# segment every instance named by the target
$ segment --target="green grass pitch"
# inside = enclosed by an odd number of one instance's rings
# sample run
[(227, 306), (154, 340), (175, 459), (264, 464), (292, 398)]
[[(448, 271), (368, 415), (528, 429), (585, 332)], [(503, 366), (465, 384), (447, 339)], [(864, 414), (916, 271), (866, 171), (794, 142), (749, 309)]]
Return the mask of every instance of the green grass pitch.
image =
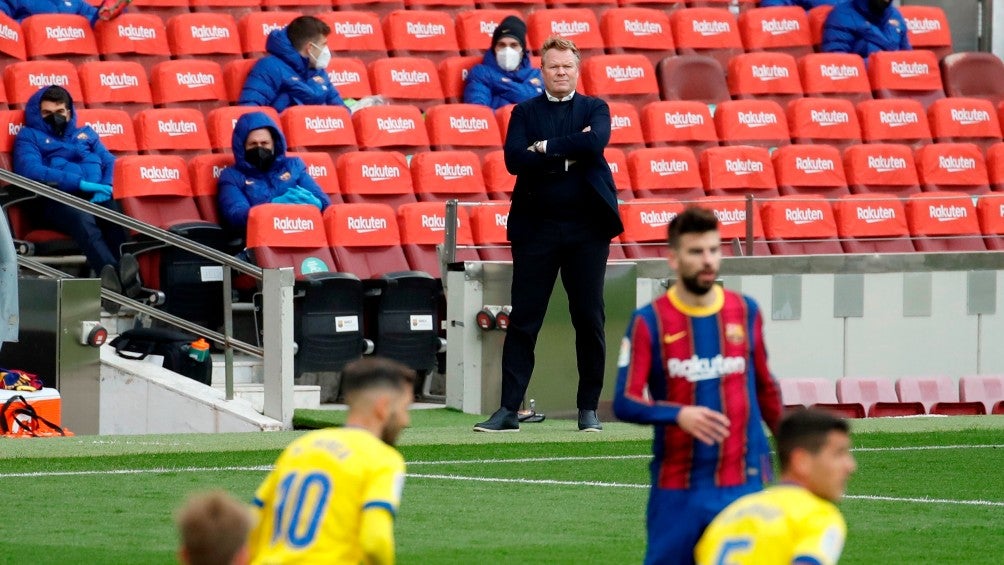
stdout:
[[(578, 434), (572, 421), (549, 420), (540, 424), (525, 424), (520, 434), (475, 434), (469, 430), (479, 417), (443, 410), (413, 411), (413, 427), (403, 434), (401, 449), (409, 463), (407, 484), (396, 528), (400, 564), (592, 563), (601, 564), (640, 563), (644, 550), (644, 521), (650, 429), (610, 422), (602, 434)], [(247, 501), (279, 452), (298, 432), (277, 433), (149, 436), (101, 436), (32, 440), (0, 440), (0, 490), (3, 494), (4, 533), (0, 537), (0, 564), (173, 564), (177, 540), (171, 514), (189, 492), (220, 487)], [(1000, 563), (1004, 526), (1004, 416), (865, 420), (854, 423), (855, 456), (859, 465), (842, 508), (849, 525), (849, 537), (841, 563)], [(336, 424), (343, 412), (297, 411), (300, 425)]]

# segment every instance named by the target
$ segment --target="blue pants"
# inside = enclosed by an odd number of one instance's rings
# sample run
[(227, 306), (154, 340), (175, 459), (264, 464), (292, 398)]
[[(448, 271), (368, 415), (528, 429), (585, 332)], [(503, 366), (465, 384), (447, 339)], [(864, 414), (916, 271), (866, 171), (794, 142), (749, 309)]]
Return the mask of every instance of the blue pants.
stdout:
[[(57, 202), (47, 202), (44, 211), (46, 224), (54, 229), (69, 235), (80, 248), (86, 257), (89, 265), (96, 273), (100, 274), (101, 268), (106, 265), (117, 266), (120, 253), (120, 247), (126, 240), (125, 229), (115, 224), (99, 219), (88, 213)], [(120, 211), (113, 199), (99, 205), (111, 210)]]
[(762, 490), (762, 482), (754, 481), (742, 486), (688, 490), (651, 488), (647, 511), (647, 528), (648, 542), (645, 559), (645, 565), (694, 565), (694, 549), (703, 532), (717, 514), (731, 503), (743, 495)]

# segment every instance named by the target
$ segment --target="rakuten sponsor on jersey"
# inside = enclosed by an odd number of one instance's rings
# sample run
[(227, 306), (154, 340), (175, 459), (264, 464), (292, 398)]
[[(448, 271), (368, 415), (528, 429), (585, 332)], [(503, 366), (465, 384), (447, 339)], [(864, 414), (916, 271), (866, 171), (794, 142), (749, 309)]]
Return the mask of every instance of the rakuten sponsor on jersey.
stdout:
[(703, 358), (695, 355), (688, 359), (669, 358), (667, 369), (671, 378), (683, 378), (693, 382), (719, 378), (727, 375), (746, 372), (746, 358), (737, 356), (733, 357), (725, 357), (720, 354), (712, 358)]

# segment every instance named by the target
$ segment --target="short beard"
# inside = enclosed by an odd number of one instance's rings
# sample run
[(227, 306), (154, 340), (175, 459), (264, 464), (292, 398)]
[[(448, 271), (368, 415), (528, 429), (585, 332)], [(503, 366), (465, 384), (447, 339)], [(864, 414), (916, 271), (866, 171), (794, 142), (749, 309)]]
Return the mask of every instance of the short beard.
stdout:
[(697, 275), (690, 277), (681, 277), (680, 281), (687, 290), (689, 292), (695, 295), (702, 296), (708, 293), (714, 285), (713, 281), (711, 285), (703, 286), (698, 281)]

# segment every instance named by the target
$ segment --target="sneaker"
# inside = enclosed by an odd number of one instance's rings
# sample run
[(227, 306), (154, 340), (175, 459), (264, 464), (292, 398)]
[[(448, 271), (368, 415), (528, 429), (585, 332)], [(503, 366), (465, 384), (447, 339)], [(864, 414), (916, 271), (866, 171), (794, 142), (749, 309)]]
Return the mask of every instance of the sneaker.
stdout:
[(596, 414), (595, 410), (580, 410), (578, 412), (578, 428), (580, 431), (593, 432), (598, 432), (602, 430), (602, 426)]
[[(101, 287), (112, 291), (118, 294), (122, 294), (122, 286), (115, 268), (113, 265), (106, 265), (102, 267), (100, 274)], [(101, 307), (107, 312), (112, 315), (117, 315), (122, 306), (116, 302), (102, 298), (101, 301)]]
[(517, 413), (501, 406), (488, 420), (475, 425), (474, 431), (487, 432), (518, 432), (520, 428)]
[(130, 298), (134, 299), (138, 297), (142, 294), (142, 286), (139, 274), (139, 265), (137, 260), (133, 254), (125, 253), (120, 258), (118, 275), (122, 289), (121, 292)]

